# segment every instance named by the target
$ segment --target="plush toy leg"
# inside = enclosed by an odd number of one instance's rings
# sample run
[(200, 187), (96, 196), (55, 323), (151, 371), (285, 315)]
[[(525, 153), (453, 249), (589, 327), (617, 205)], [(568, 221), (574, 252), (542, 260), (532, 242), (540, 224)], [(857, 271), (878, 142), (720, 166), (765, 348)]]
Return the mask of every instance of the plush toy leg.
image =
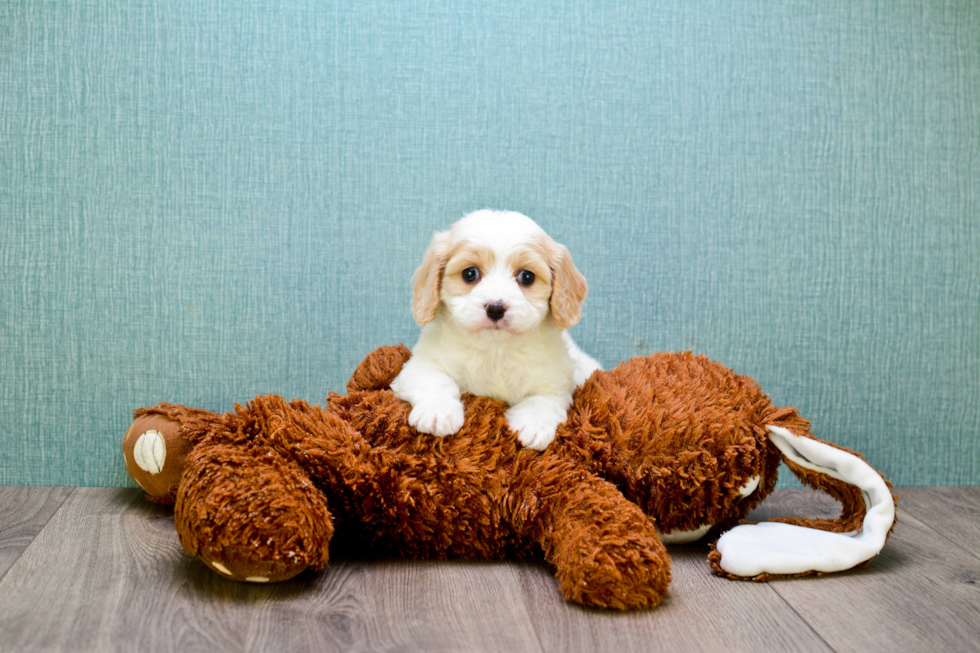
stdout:
[(830, 490), (836, 496), (847, 495), (840, 485), (844, 484), (858, 490), (863, 500), (861, 530), (846, 532), (834, 532), (834, 526), (853, 522), (848, 513), (856, 512), (845, 500), (845, 513), (839, 521), (783, 523), (771, 522), (742, 525), (727, 532), (717, 542), (710, 558), (715, 571), (731, 577), (765, 580), (773, 576), (791, 576), (847, 570), (867, 562), (882, 550), (895, 521), (895, 503), (887, 484), (881, 475), (856, 454), (809, 437), (798, 435), (783, 427), (770, 424), (768, 428), (771, 440), (779, 449), (791, 469), (808, 471), (810, 475), (800, 474), (805, 483)]
[(548, 561), (555, 565), (561, 589), (567, 599), (593, 607), (630, 609), (656, 606), (662, 601), (671, 579), (669, 557), (656, 531), (654, 520), (646, 515), (613, 485), (545, 452), (522, 457), (515, 472), (515, 487), (522, 488), (513, 493), (515, 528), (536, 540), (541, 546)]
[(309, 567), (322, 569), (328, 562), (328, 545), (333, 532), (332, 519), (322, 494), (310, 481), (299, 465), (266, 446), (206, 445), (197, 448), (190, 456), (178, 493), (175, 508), (175, 521), (180, 541), (188, 552), (199, 557), (213, 569), (228, 578), (254, 582), (273, 582), (288, 579)]

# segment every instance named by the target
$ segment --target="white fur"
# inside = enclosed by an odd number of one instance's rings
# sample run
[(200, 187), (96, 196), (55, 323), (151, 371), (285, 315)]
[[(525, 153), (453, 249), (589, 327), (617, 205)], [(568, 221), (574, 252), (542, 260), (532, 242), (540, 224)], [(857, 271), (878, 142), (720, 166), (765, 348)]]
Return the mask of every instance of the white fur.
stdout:
[[(528, 298), (506, 262), (509, 252), (547, 237), (537, 224), (519, 213), (478, 211), (457, 222), (450, 231), (435, 235), (489, 248), (494, 253), (494, 264), (466, 294), (451, 297), (442, 291), (436, 317), (425, 325), (410, 359), (390, 386), (396, 395), (413, 405), (408, 422), (420, 432), (443, 437), (458, 432), (464, 421), (461, 393), (469, 393), (501, 399), (511, 406), (506, 415), (509, 425), (523, 445), (542, 452), (554, 438), (557, 426), (565, 420), (574, 388), (601, 366), (580, 350), (552, 319), (548, 297)], [(496, 323), (487, 316), (486, 304), (501, 300), (507, 307), (504, 317)]]

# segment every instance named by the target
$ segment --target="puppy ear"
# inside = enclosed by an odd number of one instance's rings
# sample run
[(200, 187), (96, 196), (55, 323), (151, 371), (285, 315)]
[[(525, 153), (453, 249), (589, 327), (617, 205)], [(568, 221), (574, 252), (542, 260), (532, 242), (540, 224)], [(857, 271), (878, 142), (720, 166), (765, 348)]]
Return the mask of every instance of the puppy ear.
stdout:
[(587, 284), (583, 276), (573, 264), (571, 256), (565, 247), (557, 243), (551, 242), (549, 248), (551, 253), (552, 291), (550, 305), (554, 321), (560, 329), (566, 329), (575, 325), (580, 320), (580, 307), (588, 292)]
[(446, 261), (446, 255), (450, 241), (450, 231), (435, 233), (421, 264), (413, 276), (413, 296), (412, 311), (414, 319), (419, 326), (424, 326), (433, 320), (437, 314), (440, 302), (440, 294), (443, 271)]

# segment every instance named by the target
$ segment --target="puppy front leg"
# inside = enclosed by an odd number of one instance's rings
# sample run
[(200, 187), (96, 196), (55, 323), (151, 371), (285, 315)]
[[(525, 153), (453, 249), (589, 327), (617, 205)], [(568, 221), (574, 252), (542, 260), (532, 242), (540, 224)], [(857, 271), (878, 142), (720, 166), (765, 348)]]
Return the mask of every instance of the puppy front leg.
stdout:
[(557, 426), (567, 419), (567, 411), (572, 399), (570, 393), (561, 395), (535, 395), (527, 398), (507, 410), (506, 415), (509, 427), (516, 433), (521, 445), (538, 451), (544, 451), (554, 438)]
[(461, 393), (457, 384), (445, 373), (419, 359), (412, 358), (406, 363), (390, 387), (396, 396), (411, 404), (413, 408), (409, 416), (409, 424), (420, 432), (441, 437), (457, 433), (464, 423), (464, 408), (460, 399)]

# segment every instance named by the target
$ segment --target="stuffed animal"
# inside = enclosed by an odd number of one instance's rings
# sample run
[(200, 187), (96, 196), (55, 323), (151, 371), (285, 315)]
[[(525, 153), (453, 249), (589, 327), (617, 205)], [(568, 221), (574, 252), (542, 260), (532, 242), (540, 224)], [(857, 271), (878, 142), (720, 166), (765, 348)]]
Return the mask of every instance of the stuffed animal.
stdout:
[[(888, 483), (858, 455), (811, 437), (808, 423), (793, 409), (774, 407), (752, 379), (692, 353), (666, 353), (631, 359), (610, 371), (598, 371), (576, 390), (568, 418), (544, 453), (522, 448), (505, 423), (505, 403), (464, 394), (465, 424), (458, 434), (442, 438), (419, 434), (408, 425), (409, 407), (387, 388), (411, 353), (403, 346), (378, 348), (361, 363), (348, 384), (349, 395), (331, 394), (322, 407), (269, 395), (222, 415), (167, 403), (137, 410), (123, 443), (128, 472), (154, 501), (175, 503), (175, 522), (182, 546), (220, 574), (235, 580), (272, 583), (327, 564), (334, 531), (343, 539), (404, 556), (436, 558), (494, 558), (542, 555), (553, 567), (565, 598), (590, 606), (625, 609), (655, 606), (663, 599), (672, 576), (664, 542), (687, 542), (723, 533), (708, 556), (714, 571), (731, 578), (756, 579), (837, 571), (865, 564), (882, 549), (895, 521), (895, 505)], [(737, 525), (774, 487), (780, 458), (806, 484), (829, 493), (843, 505), (837, 520), (799, 520)]]

